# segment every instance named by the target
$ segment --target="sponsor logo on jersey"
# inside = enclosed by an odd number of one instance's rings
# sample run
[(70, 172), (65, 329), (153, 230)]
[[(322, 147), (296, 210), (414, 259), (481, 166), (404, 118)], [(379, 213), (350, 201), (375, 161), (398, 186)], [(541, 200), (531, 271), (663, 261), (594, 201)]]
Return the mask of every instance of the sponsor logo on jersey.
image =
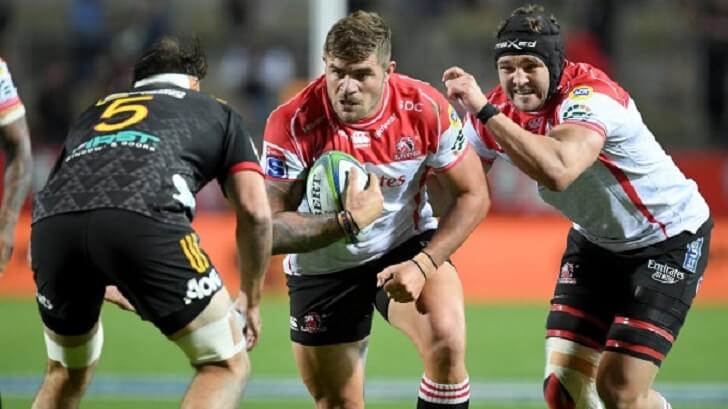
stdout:
[(416, 103), (412, 101), (406, 100), (403, 100), (399, 101), (399, 109), (402, 110), (409, 111), (422, 112), (423, 108), (423, 104), (421, 103)]
[(108, 134), (96, 136), (85, 142), (78, 145), (65, 160), (69, 161), (83, 155), (98, 152), (107, 148), (130, 147), (155, 152), (160, 144), (160, 139), (153, 135), (144, 132), (132, 130), (127, 130), (116, 133)]
[(577, 281), (574, 275), (574, 271), (580, 266), (574, 264), (570, 262), (567, 262), (562, 265), (559, 275), (558, 282), (560, 284), (576, 284)]
[(371, 144), (371, 139), (368, 132), (364, 131), (353, 131), (350, 138), (355, 148), (369, 148)]
[(535, 48), (537, 44), (537, 40), (531, 41), (525, 41), (517, 39), (509, 40), (497, 43), (496, 42), (495, 49), (511, 48), (517, 50), (522, 50), (526, 48)]
[(398, 161), (401, 160), (406, 160), (414, 158), (418, 156), (418, 150), (414, 138), (411, 136), (401, 136), (398, 141), (396, 145), (396, 151), (394, 155), (394, 159)]
[(285, 159), (282, 151), (279, 150), (272, 147), (266, 143), (265, 146), (265, 171), (268, 176), (279, 178), (284, 178), (287, 174), (287, 167), (285, 163)]
[(526, 122), (526, 128), (530, 131), (536, 133), (540, 130), (541, 126), (543, 125), (544, 119), (543, 117), (534, 117), (536, 118), (532, 118)]
[(462, 126), (459, 116), (455, 110), (452, 106), (453, 105), (448, 105), (448, 116), (451, 128), (452, 127), (457, 128), (461, 128)]
[(651, 277), (654, 280), (664, 284), (673, 284), (678, 282), (684, 279), (684, 273), (677, 268), (666, 264), (660, 263), (652, 259), (649, 259), (647, 268), (655, 271)]
[(302, 129), (303, 133), (307, 133), (318, 125), (324, 120), (323, 116), (317, 118), (311, 122), (302, 126)]
[(267, 156), (266, 159), (266, 174), (273, 177), (282, 178), (286, 176), (286, 167), (284, 158), (273, 156)]
[(590, 98), (593, 94), (593, 88), (588, 86), (581, 86), (574, 89), (573, 89), (569, 95), (569, 99), (577, 99), (582, 100)]
[(701, 256), (704, 239), (705, 238), (701, 237), (687, 244), (687, 251), (682, 267), (690, 272), (695, 273), (697, 269), (699, 259)]
[(190, 279), (187, 283), (187, 291), (184, 300), (184, 304), (189, 304), (194, 301), (203, 299), (210, 296), (222, 287), (223, 283), (217, 271), (213, 267), (209, 275), (203, 277)]
[(459, 153), (463, 150), (466, 145), (465, 135), (464, 134), (462, 129), (459, 129), (456, 137), (451, 146), (451, 150), (454, 154), (458, 154)]
[(377, 128), (374, 134), (375, 138), (381, 138), (383, 134), (392, 123), (396, 120), (396, 116), (395, 114), (391, 114), (384, 123)]
[(394, 176), (380, 175), (380, 188), (394, 188), (402, 186), (406, 183), (406, 178), (404, 175)]
[(582, 104), (573, 104), (568, 107), (565, 111), (563, 119), (566, 120), (574, 120), (583, 121), (591, 119), (593, 117), (593, 113), (590, 107), (586, 105)]

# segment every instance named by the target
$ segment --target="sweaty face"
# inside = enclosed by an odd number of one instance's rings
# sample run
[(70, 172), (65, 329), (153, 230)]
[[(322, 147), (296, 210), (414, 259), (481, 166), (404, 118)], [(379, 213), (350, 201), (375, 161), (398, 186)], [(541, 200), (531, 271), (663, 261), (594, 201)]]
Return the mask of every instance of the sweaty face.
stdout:
[(500, 85), (504, 90), (509, 98), (519, 110), (525, 112), (536, 111), (542, 108), (546, 101), (548, 93), (549, 83), (549, 72), (542, 60), (536, 57), (528, 55), (507, 55), (499, 58), (497, 62), (497, 67)]
[(347, 123), (352, 123), (373, 115), (380, 106), (382, 94), (385, 82), (394, 69), (394, 62), (388, 62), (385, 68), (378, 60), (375, 52), (363, 61), (351, 62), (328, 55), (324, 57), (326, 68), (325, 74), (328, 96), (335, 111), (341, 121)]

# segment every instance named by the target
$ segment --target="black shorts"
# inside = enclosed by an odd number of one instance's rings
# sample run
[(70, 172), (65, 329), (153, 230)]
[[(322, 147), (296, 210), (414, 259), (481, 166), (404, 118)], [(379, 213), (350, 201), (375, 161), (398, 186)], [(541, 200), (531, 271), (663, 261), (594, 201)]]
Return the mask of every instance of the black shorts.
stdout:
[(650, 361), (659, 366), (669, 351), (683, 324), (697, 291), (707, 264), (712, 220), (708, 220), (695, 234), (685, 232), (659, 243), (639, 249), (617, 253), (608, 251), (587, 241), (582, 235), (572, 229), (569, 234), (547, 323), (547, 336), (565, 338), (596, 349), (615, 351)]
[(62, 335), (79, 335), (88, 332), (98, 320), (106, 285), (115, 284), (135, 307), (142, 318), (151, 321), (167, 336), (184, 327), (206, 307), (213, 295), (223, 287), (222, 281), (207, 255), (199, 246), (199, 238), (191, 227), (162, 223), (146, 216), (125, 210), (104, 209), (58, 215), (40, 220), (32, 226), (31, 237), (32, 268), (37, 289), (37, 299), (41, 317), (48, 328)]
[(308, 346), (319, 346), (359, 341), (367, 337), (371, 331), (374, 305), (387, 320), (389, 299), (383, 289), (377, 287), (376, 275), (387, 267), (412, 258), (426, 246), (435, 231), (428, 231), (410, 239), (378, 259), (367, 263), (362, 266), (328, 274), (303, 276), (286, 276), (290, 299), (290, 335), (293, 342)]

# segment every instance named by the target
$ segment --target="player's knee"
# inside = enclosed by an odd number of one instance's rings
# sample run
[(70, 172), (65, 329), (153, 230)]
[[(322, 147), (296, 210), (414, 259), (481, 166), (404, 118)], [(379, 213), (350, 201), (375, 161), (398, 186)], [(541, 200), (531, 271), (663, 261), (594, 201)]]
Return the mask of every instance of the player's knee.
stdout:
[(100, 357), (104, 341), (104, 337), (103, 326), (99, 323), (94, 333), (89, 335), (68, 337), (51, 334), (44, 332), (45, 343), (48, 357), (51, 362), (49, 369), (58, 367), (52, 363), (56, 362), (61, 366), (68, 369), (82, 369), (91, 367)]
[(630, 409), (643, 407), (644, 400), (647, 399), (649, 390), (644, 390), (629, 383), (626, 378), (614, 373), (613, 375), (601, 376), (597, 379), (596, 385), (598, 394), (607, 409)]
[[(247, 361), (247, 354), (240, 354), (245, 348), (246, 344), (242, 333), (243, 323), (238, 323), (234, 318), (237, 312), (231, 311), (216, 320), (207, 323), (176, 339), (174, 341), (186, 355), (192, 365), (197, 366), (214, 363), (223, 363), (232, 367), (237, 371), (246, 371), (245, 365), (250, 366), (243, 361)], [(237, 358), (238, 355), (244, 355), (244, 358)]]
[(460, 334), (454, 331), (449, 334), (442, 334), (433, 338), (428, 347), (428, 354), (429, 366), (434, 368), (439, 372), (443, 374), (447, 374), (457, 368), (461, 368), (464, 364), (465, 352), (465, 343), (464, 334)]
[(564, 339), (556, 338), (548, 338), (546, 344), (547, 359), (543, 389), (544, 397), (549, 409), (599, 409), (603, 407), (596, 392), (595, 381), (596, 370), (600, 356), (598, 351)]
[(79, 393), (83, 391), (90, 382), (92, 377), (93, 371), (95, 367), (95, 363), (83, 368), (70, 369), (57, 361), (49, 360), (47, 377), (57, 384), (62, 384), (64, 390), (74, 393)]

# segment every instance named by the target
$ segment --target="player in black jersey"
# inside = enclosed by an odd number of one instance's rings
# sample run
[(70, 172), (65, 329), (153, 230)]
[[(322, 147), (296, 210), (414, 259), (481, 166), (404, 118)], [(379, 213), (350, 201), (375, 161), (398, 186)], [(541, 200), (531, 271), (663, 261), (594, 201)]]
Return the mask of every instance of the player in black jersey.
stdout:
[[(260, 334), (259, 305), (263, 280), (271, 252), (271, 218), (257, 153), (239, 115), (226, 105), (199, 92), (199, 82), (206, 74), (207, 62), (198, 42), (187, 44), (169, 36), (147, 50), (134, 67), (134, 86), (126, 92), (108, 95), (89, 107), (73, 126), (46, 185), (34, 198), (32, 234), (32, 262), (40, 314), (44, 323), (49, 370), (34, 403), (34, 408), (77, 407), (101, 352), (103, 332), (99, 317), (105, 286), (115, 284), (144, 320), (149, 320), (184, 351), (197, 371), (181, 405), (186, 408), (235, 408), (250, 370), (246, 349), (253, 348)], [(241, 287), (238, 299), (233, 303), (190, 223), (195, 213), (195, 193), (215, 178), (237, 212), (236, 240), (240, 259)]]

